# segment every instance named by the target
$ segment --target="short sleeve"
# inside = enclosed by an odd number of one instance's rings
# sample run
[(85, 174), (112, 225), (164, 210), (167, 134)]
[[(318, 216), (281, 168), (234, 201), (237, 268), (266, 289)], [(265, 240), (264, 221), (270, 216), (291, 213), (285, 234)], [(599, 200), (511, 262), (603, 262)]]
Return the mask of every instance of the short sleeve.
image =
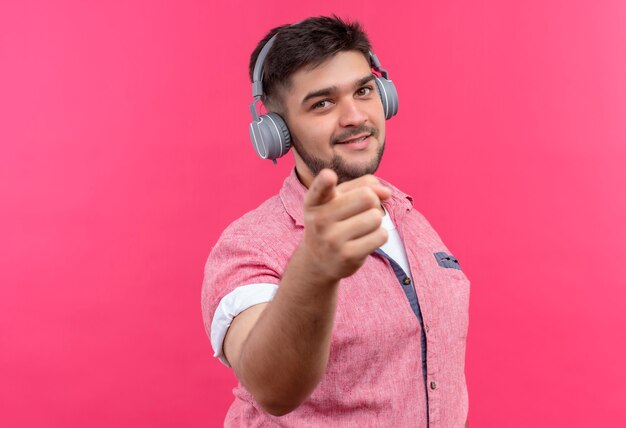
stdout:
[(278, 287), (274, 284), (265, 284), (251, 284), (238, 287), (222, 298), (215, 312), (211, 323), (210, 336), (211, 343), (214, 351), (214, 357), (216, 357), (224, 364), (228, 367), (231, 367), (224, 355), (223, 349), (223, 345), (226, 334), (234, 318), (247, 309), (258, 304), (266, 303), (272, 300)]
[[(234, 316), (249, 306), (271, 300), (278, 285), (287, 260), (279, 255), (272, 249), (272, 245), (253, 235), (245, 228), (237, 228), (231, 225), (224, 232), (211, 252), (206, 263), (202, 288), (202, 311), (205, 330), (214, 347), (221, 348), (225, 334)], [(251, 293), (233, 292), (237, 289), (249, 285), (261, 285), (261, 288)], [(216, 326), (220, 331), (212, 335), (212, 325), (215, 317), (218, 320)], [(216, 313), (222, 301), (227, 303), (221, 308), (223, 317)], [(222, 357), (222, 349), (215, 349), (216, 357)]]

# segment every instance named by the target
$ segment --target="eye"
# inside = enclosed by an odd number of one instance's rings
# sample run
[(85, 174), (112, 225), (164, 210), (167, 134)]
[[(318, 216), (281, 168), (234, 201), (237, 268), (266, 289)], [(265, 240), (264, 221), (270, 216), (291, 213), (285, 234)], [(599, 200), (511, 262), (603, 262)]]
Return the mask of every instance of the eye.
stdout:
[(329, 107), (331, 105), (331, 101), (327, 99), (323, 100), (322, 100), (316, 103), (311, 106), (311, 110), (315, 110), (322, 109)]
[(365, 96), (369, 95), (372, 91), (373, 90), (372, 86), (364, 86), (366, 87), (359, 88), (356, 93), (357, 95), (362, 97)]

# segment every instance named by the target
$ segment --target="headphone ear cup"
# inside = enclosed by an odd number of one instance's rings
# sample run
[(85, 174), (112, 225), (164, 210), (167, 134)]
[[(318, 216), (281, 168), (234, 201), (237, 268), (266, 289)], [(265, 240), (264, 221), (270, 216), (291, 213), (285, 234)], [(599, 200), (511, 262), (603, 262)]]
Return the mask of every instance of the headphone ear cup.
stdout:
[(251, 122), (250, 127), (250, 136), (255, 150), (262, 159), (267, 159), (274, 160), (286, 154), (289, 150), (291, 146), (291, 142), (290, 133), (286, 124), (282, 117), (276, 113), (271, 112), (259, 117), (258, 120)]
[(393, 82), (383, 77), (377, 77), (375, 80), (377, 85), (383, 106), (385, 117), (385, 119), (389, 119), (398, 113), (398, 98), (397, 91)]

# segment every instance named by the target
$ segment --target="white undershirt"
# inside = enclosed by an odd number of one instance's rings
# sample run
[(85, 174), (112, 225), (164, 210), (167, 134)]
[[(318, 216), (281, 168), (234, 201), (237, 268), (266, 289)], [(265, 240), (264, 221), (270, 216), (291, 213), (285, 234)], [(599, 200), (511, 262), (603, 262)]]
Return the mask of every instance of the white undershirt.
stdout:
[[(228, 329), (234, 318), (242, 312), (255, 305), (268, 302), (272, 300), (278, 288), (277, 284), (263, 283), (255, 283), (238, 287), (222, 298), (214, 315), (211, 326), (211, 343), (214, 350), (214, 356), (227, 366), (230, 367), (223, 353), (223, 343)], [(385, 211), (381, 226), (388, 231), (388, 241), (380, 248), (404, 270), (407, 275), (411, 276), (409, 265), (404, 245), (388, 213)]]
[(382, 227), (388, 231), (388, 241), (379, 248), (383, 251), (401, 267), (407, 275), (411, 276), (410, 274), (410, 270), (406, 252), (402, 241), (391, 218), (386, 211), (382, 221)]

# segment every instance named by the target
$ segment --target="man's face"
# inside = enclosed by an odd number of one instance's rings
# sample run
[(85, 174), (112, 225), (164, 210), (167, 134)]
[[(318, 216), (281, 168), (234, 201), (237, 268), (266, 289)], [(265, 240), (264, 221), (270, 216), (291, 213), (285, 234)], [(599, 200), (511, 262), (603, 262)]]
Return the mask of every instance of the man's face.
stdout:
[(303, 183), (308, 187), (318, 172), (325, 168), (332, 168), (337, 174), (341, 183), (376, 171), (383, 153), (385, 134), (385, 119), (382, 105), (370, 66), (363, 54), (357, 51), (340, 52), (330, 59), (313, 69), (303, 68), (291, 76), (291, 88), (285, 91), (283, 98), (285, 110), (283, 114), (291, 134), (297, 172)]

